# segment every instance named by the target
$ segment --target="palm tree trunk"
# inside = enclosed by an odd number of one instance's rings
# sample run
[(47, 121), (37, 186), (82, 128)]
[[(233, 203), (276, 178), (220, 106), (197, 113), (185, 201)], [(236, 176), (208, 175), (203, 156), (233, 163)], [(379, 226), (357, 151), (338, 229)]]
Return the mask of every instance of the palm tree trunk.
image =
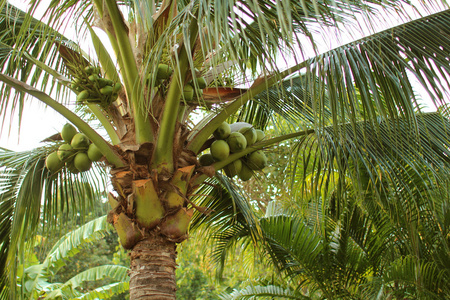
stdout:
[(176, 250), (176, 243), (168, 240), (160, 235), (150, 237), (137, 243), (133, 248), (131, 252), (130, 281), (130, 300), (172, 300), (176, 299), (176, 280), (175, 276), (177, 251)]

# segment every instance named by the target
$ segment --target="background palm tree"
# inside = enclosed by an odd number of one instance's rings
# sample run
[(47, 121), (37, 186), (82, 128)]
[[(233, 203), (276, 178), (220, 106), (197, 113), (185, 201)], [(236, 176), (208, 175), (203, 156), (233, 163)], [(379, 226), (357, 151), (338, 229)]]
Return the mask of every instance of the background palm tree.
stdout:
[[(263, 239), (264, 235), (252, 205), (238, 197), (229, 179), (215, 172), (251, 153), (288, 139), (299, 138), (299, 144), (308, 143), (313, 132), (317, 142), (312, 153), (320, 155), (313, 167), (321, 179), (321, 172), (328, 172), (327, 180), (311, 181), (318, 185), (328, 185), (335, 170), (341, 178), (349, 173), (355, 182), (361, 182), (361, 167), (377, 188), (376, 197), (382, 199), (391, 185), (399, 185), (402, 192), (415, 192), (406, 188), (411, 180), (399, 166), (406, 162), (418, 181), (429, 185), (447, 174), (448, 138), (444, 113), (431, 120), (419, 113), (410, 74), (414, 74), (432, 97), (436, 106), (445, 103), (445, 89), (448, 85), (448, 38), (429, 37), (428, 32), (449, 33), (448, 11), (352, 43), (299, 63), (280, 73), (276, 66), (280, 52), (297, 55), (313, 42), (312, 31), (322, 26), (336, 26), (350, 22), (357, 14), (369, 18), (382, 6), (394, 7), (403, 13), (402, 1), (276, 1), (168, 1), (145, 3), (94, 0), (52, 2), (46, 9), (46, 24), (2, 1), (1, 27), (2, 93), (1, 105), (3, 116), (14, 110), (21, 114), (31, 96), (59, 112), (93, 143), (104, 156), (97, 171), (86, 172), (90, 165), (73, 163), (69, 154), (56, 169), (45, 165), (45, 158), (63, 144), (64, 134), (52, 136), (46, 146), (19, 155), (5, 150), (1, 156), (2, 175), (1, 262), (4, 270), (11, 271), (2, 275), (3, 293), (15, 293), (16, 254), (26, 250), (25, 241), (33, 235), (41, 222), (56, 224), (62, 203), (76, 199), (78, 208), (90, 209), (84, 183), (106, 187), (106, 169), (114, 191), (109, 197), (112, 208), (108, 219), (116, 228), (123, 247), (131, 250), (130, 283), (130, 299), (175, 299), (176, 245), (186, 239), (191, 218), (193, 229), (205, 223), (223, 231), (223, 241), (236, 239), (242, 227), (253, 240)], [(289, 133), (260, 141), (207, 166), (201, 166), (196, 158), (214, 142), (211, 136), (223, 122), (245, 121), (260, 129), (273, 125), (275, 115), (283, 117), (289, 123)], [(96, 57), (83, 52), (79, 45), (59, 33), (69, 18), (81, 32), (91, 36)], [(96, 26), (106, 33), (114, 53), (112, 58), (92, 26)], [(193, 122), (194, 113), (200, 110), (205, 112), (199, 122)], [(337, 195), (346, 194), (341, 181), (336, 183)], [(380, 170), (387, 171), (388, 177), (377, 182)], [(36, 11), (41, 2), (31, 2), (30, 12)], [(309, 158), (309, 152), (297, 151), (296, 156)], [(104, 131), (96, 130), (91, 121), (97, 122)], [(235, 88), (239, 83), (248, 83), (245, 88)], [(5, 274), (10, 274), (10, 290)], [(83, 151), (75, 149), (73, 155)]]

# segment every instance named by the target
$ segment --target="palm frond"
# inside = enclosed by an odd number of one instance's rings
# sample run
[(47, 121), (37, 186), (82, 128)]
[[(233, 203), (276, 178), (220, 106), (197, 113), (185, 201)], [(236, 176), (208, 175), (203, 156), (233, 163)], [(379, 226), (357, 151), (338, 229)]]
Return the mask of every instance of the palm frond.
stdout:
[[(385, 118), (397, 118), (402, 116), (414, 122), (415, 107), (417, 102), (414, 92), (411, 76), (415, 76), (431, 97), (436, 106), (442, 104), (446, 96), (441, 92), (448, 89), (449, 83), (449, 75), (448, 54), (446, 49), (450, 46), (447, 39), (440, 38), (432, 39), (426, 38), (428, 32), (438, 32), (444, 35), (448, 34), (448, 25), (450, 21), (450, 11), (447, 10), (376, 34), (351, 43), (322, 54), (310, 60), (307, 69), (307, 82), (316, 86), (310, 89), (313, 99), (319, 99), (315, 106), (317, 124), (325, 124), (331, 121), (320, 115), (328, 103), (335, 126), (341, 123), (350, 122), (354, 123), (358, 120), (363, 119), (373, 121), (380, 117)], [(427, 69), (422, 73), (419, 69)], [(328, 99), (325, 103), (324, 96)]]
[(297, 292), (289, 289), (274, 285), (267, 285), (265, 286), (259, 285), (255, 286), (248, 286), (245, 288), (240, 290), (236, 290), (229, 294), (222, 294), (220, 298), (224, 300), (255, 299), (295, 299), (300, 300), (305, 299), (311, 299), (310, 297), (304, 296)]
[[(319, 26), (328, 26), (344, 23), (355, 22), (354, 15), (360, 13), (375, 12), (377, 8), (383, 8), (379, 1), (327, 1), (323, 2), (311, 1), (282, 1), (274, 2), (264, 1), (231, 1), (220, 3), (212, 1), (201, 1), (181, 2), (177, 4), (178, 16), (170, 20), (166, 20), (169, 24), (163, 29), (157, 21), (153, 23), (154, 30), (149, 32), (148, 45), (150, 51), (144, 60), (144, 66), (149, 69), (147, 73), (154, 73), (155, 67), (159, 61), (170, 61), (171, 57), (168, 52), (183, 41), (187, 42), (188, 38), (185, 34), (186, 21), (189, 15), (194, 15), (200, 29), (196, 46), (196, 60), (191, 62), (191, 66), (205, 71), (218, 68), (225, 61), (237, 62), (233, 65), (234, 71), (242, 73), (241, 80), (247, 80), (244, 70), (248, 68), (254, 73), (266, 68), (277, 69), (275, 59), (280, 57), (279, 52), (284, 53), (297, 54), (313, 44), (313, 33)], [(152, 7), (144, 7), (138, 11), (144, 16), (155, 9), (156, 5)], [(386, 6), (396, 6), (395, 1), (390, 1)], [(163, 6), (158, 16), (166, 15)], [(172, 37), (177, 36), (176, 40)]]
[(102, 265), (100, 266), (94, 267), (86, 270), (78, 274), (71, 278), (63, 284), (56, 290), (54, 290), (50, 293), (48, 297), (49, 297), (53, 294), (63, 294), (67, 297), (74, 298), (82, 296), (81, 293), (76, 290), (77, 288), (82, 287), (83, 282), (94, 281), (99, 280), (105, 278), (109, 278), (115, 281), (117, 281), (118, 285), (108, 285), (103, 288), (103, 292), (116, 293), (122, 293), (121, 289), (127, 289), (127, 284), (129, 280), (127, 271), (128, 272), (129, 268), (117, 265)]
[[(314, 126), (318, 130), (331, 124), (337, 125), (349, 122), (353, 125), (361, 119), (376, 123), (379, 117), (384, 119), (404, 117), (417, 124), (415, 115), (419, 100), (414, 81), (414, 76), (436, 106), (444, 106), (449, 84), (448, 48), (450, 47), (447, 39), (441, 37), (447, 35), (450, 22), (450, 11), (446, 10), (372, 35), (321, 54), (302, 63), (307, 66), (302, 75), (288, 79), (255, 96), (242, 110), (240, 119), (265, 124), (269, 116), (274, 112), (285, 118), (295, 126)], [(428, 32), (439, 32), (439, 36), (435, 39), (426, 38)]]
[(431, 262), (423, 262), (411, 256), (406, 256), (393, 261), (388, 268), (383, 278), (387, 290), (391, 290), (394, 294), (396, 289), (400, 290), (415, 286), (418, 292), (418, 296), (424, 299), (441, 299), (450, 293), (447, 283), (450, 277), (450, 272), (441, 270)]
[(200, 227), (205, 229), (214, 241), (215, 245), (214, 249), (212, 253), (213, 261), (218, 265), (217, 274), (220, 275), (223, 271), (224, 265), (229, 251), (241, 242), (244, 246), (251, 241), (255, 241), (259, 239), (260, 235), (260, 230), (258, 220), (253, 208), (246, 197), (241, 194), (236, 186), (224, 176), (217, 174), (216, 178), (211, 180), (197, 191), (198, 196), (194, 196), (194, 201), (196, 205), (205, 209), (204, 213), (196, 212), (193, 217), (190, 230), (195, 230)]
[[(438, 178), (442, 179), (446, 177), (449, 171), (448, 150), (447, 146), (450, 140), (448, 133), (449, 125), (448, 120), (436, 113), (418, 114), (417, 121), (417, 131), (412, 127), (406, 118), (379, 122), (375, 125), (365, 122), (358, 123), (354, 126), (349, 124), (338, 127), (338, 132), (331, 125), (315, 137), (317, 144), (314, 148), (309, 148), (307, 144), (303, 144), (305, 151), (319, 151), (320, 156), (299, 152), (300, 157), (308, 167), (299, 171), (308, 172), (316, 171), (329, 178), (333, 178), (330, 173), (337, 169), (341, 172), (345, 172), (349, 167), (354, 171), (347, 174), (356, 182), (360, 181), (358, 168), (362, 167), (370, 173), (370, 180), (377, 183), (377, 178), (381, 173), (383, 178), (399, 186), (397, 191), (403, 193), (406, 198), (420, 191), (412, 185), (408, 186), (412, 181), (420, 185), (424, 180), (430, 184), (429, 191), (433, 187), (433, 183)], [(326, 188), (327, 182), (311, 181), (312, 189), (317, 183)], [(383, 186), (379, 185), (378, 194), (382, 193)], [(304, 177), (308, 174), (304, 173)]]
[[(85, 224), (73, 231), (69, 232), (57, 241), (49, 251), (46, 257), (42, 263), (31, 267), (36, 268), (33, 284), (29, 291), (36, 291), (40, 288), (42, 288), (40, 282), (51, 274), (54, 274), (61, 267), (65, 265), (65, 260), (73, 256), (77, 253), (84, 247), (102, 238), (107, 234), (109, 229), (111, 229), (106, 216), (102, 216)], [(57, 288), (54, 293), (56, 293), (70, 283), (74, 284), (78, 282), (76, 278), (71, 282), (61, 285), (56, 283)], [(83, 275), (80, 275), (79, 279), (85, 278), (89, 275), (100, 274), (89, 272)], [(110, 274), (116, 274), (114, 268), (105, 268), (107, 269), (102, 271), (110, 271)]]
[(86, 293), (74, 299), (86, 300), (107, 299), (109, 299), (114, 296), (119, 295), (129, 290), (129, 283), (127, 282), (116, 282), (118, 283), (114, 283), (97, 288), (94, 290)]
[(121, 282), (125, 282), (128, 280), (128, 276), (127, 271), (128, 273), (129, 268), (123, 266), (115, 265), (101, 265), (103, 266), (94, 267), (84, 271), (76, 275), (64, 283), (65, 286), (70, 286), (73, 288), (80, 286), (82, 282), (89, 281), (93, 281), (101, 279), (107, 277)]
[(299, 219), (285, 215), (275, 216), (261, 219), (261, 225), (265, 240), (268, 246), (267, 250), (278, 267), (282, 270), (299, 273), (304, 272), (311, 272), (314, 268), (323, 247), (321, 239), (316, 233)]
[[(55, 93), (61, 102), (67, 103), (68, 95), (68, 91), (65, 87), (69, 83), (67, 67), (62, 63), (59, 51), (61, 45), (78, 49), (74, 43), (52, 28), (44, 23), (39, 21), (28, 14), (20, 10), (9, 4), (2, 5), (0, 13), (1, 20), (0, 25), (1, 30), (0, 47), (0, 61), (2, 66), (1, 71), (2, 73), (39, 88), (49, 93)], [(22, 113), (25, 106), (25, 96), (22, 92), (13, 93), (8, 85), (2, 84), (0, 88), (3, 95), (0, 105), (0, 109), (5, 117), (11, 115), (8, 111), (17, 112), (19, 117), (19, 125)]]
[[(20, 177), (18, 173), (13, 173), (7, 174), (1, 173), (0, 176), (0, 243), (0, 269), (5, 271), (7, 267), (8, 255), (10, 241), (12, 222), (12, 218), (14, 210), (15, 196), (16, 190), (12, 187), (15, 187)], [(9, 288), (8, 277), (3, 275), (0, 278), (0, 294), (1, 298), (6, 297), (9, 292)]]
[(111, 228), (107, 220), (107, 216), (103, 216), (87, 223), (73, 231), (66, 234), (50, 249), (48, 254), (43, 263), (47, 267), (51, 267), (64, 259), (72, 256), (79, 252), (80, 246), (84, 244), (90, 243), (106, 235)]

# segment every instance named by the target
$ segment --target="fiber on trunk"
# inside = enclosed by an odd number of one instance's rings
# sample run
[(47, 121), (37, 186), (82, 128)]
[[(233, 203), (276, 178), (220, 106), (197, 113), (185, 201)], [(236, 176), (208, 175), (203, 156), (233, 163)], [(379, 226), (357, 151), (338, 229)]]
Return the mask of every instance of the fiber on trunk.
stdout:
[(129, 275), (130, 277), (130, 300), (172, 300), (176, 299), (176, 280), (175, 276), (176, 262), (176, 244), (160, 236), (152, 236), (137, 243), (131, 252), (131, 263)]

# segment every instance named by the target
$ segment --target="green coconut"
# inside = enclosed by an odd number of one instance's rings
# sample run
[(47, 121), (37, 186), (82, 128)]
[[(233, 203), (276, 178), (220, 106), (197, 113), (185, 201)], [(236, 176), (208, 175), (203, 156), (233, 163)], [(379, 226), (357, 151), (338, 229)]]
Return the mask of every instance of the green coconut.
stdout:
[(213, 134), (216, 139), (221, 140), (227, 139), (231, 132), (230, 126), (227, 122), (223, 122), (214, 132)]
[(75, 155), (75, 157), (73, 163), (76, 169), (82, 172), (86, 171), (90, 169), (92, 165), (92, 161), (89, 158), (86, 152), (80, 152)]
[(245, 137), (247, 141), (247, 147), (252, 145), (256, 142), (257, 138), (257, 134), (255, 129), (252, 127), (242, 127), (238, 132), (242, 133)]
[(64, 165), (64, 163), (60, 160), (56, 151), (51, 153), (46, 157), (45, 164), (46, 168), (50, 170), (53, 174), (54, 173), (60, 170)]
[(71, 89), (75, 91), (78, 91), (80, 87), (81, 86), (77, 83), (73, 82), (70, 84)]
[(58, 158), (62, 161), (66, 161), (73, 158), (73, 156), (75, 153), (75, 152), (73, 148), (70, 144), (63, 144), (58, 148), (57, 152)]
[(253, 176), (253, 172), (246, 164), (242, 164), (242, 166), (240, 172), (238, 173), (238, 177), (243, 181), (247, 181)]
[(223, 168), (227, 176), (231, 178), (237, 175), (238, 175), (242, 168), (243, 163), (242, 162), (240, 159), (238, 159), (227, 165)]
[(197, 77), (196, 80), (198, 85), (200, 89), (203, 89), (207, 87), (207, 83), (205, 78), (203, 77)]
[(192, 100), (194, 96), (194, 88), (189, 84), (184, 85), (183, 94), (185, 101), (192, 101)]
[(247, 141), (245, 137), (242, 133), (238, 132), (232, 132), (227, 139), (227, 142), (230, 148), (230, 151), (233, 152), (239, 152), (243, 150), (247, 147)]
[(112, 86), (110, 87), (114, 86), (114, 82), (112, 80), (105, 78), (100, 78), (97, 80), (97, 84), (98, 84), (100, 88), (102, 88), (106, 86)]
[(76, 128), (71, 124), (70, 123), (66, 123), (63, 127), (61, 131), (61, 136), (65, 142), (70, 143), (72, 139), (78, 132)]
[(113, 87), (108, 85), (109, 86), (106, 86), (102, 88), (99, 90), (101, 94), (106, 95), (111, 95), (113, 93), (114, 89)]
[(260, 130), (261, 129), (256, 129), (256, 131), (257, 137), (256, 142), (258, 142), (264, 139), (265, 138), (265, 134), (264, 131)]
[(210, 153), (206, 153), (208, 154), (204, 154), (199, 157), (199, 162), (201, 166), (208, 166), (212, 165), (215, 161), (213, 157)]
[(250, 154), (247, 159), (247, 163), (250, 169), (251, 168), (253, 170), (261, 170), (266, 166), (267, 166), (268, 161), (266, 155), (260, 150), (259, 150)]
[(230, 148), (227, 142), (223, 140), (217, 140), (213, 142), (210, 148), (210, 151), (212, 156), (215, 160), (220, 161), (225, 159), (229, 156), (230, 150)]
[(76, 100), (77, 102), (81, 102), (85, 100), (89, 97), (89, 91), (85, 90), (82, 90), (77, 96)]
[(85, 135), (82, 133), (78, 133), (72, 138), (71, 145), (75, 150), (85, 149), (88, 149), (90, 142), (86, 135)]
[(93, 161), (99, 161), (103, 156), (102, 152), (100, 151), (96, 145), (92, 143), (93, 144), (90, 144), (88, 149), (87, 154), (90, 160)]
[(171, 75), (173, 71), (170, 67), (169, 65), (165, 64), (159, 64), (157, 69), (157, 73), (156, 75), (157, 79), (168, 79)]
[(120, 82), (116, 82), (118, 83), (114, 84), (114, 88), (113, 89), (114, 93), (115, 93), (119, 92), (122, 88), (122, 84)]
[(95, 82), (100, 78), (97, 74), (93, 74), (88, 77), (89, 81), (94, 82)]
[(88, 67), (84, 67), (86, 68), (84, 69), (87, 74), (91, 74), (98, 73), (98, 69), (94, 66), (86, 66)]

